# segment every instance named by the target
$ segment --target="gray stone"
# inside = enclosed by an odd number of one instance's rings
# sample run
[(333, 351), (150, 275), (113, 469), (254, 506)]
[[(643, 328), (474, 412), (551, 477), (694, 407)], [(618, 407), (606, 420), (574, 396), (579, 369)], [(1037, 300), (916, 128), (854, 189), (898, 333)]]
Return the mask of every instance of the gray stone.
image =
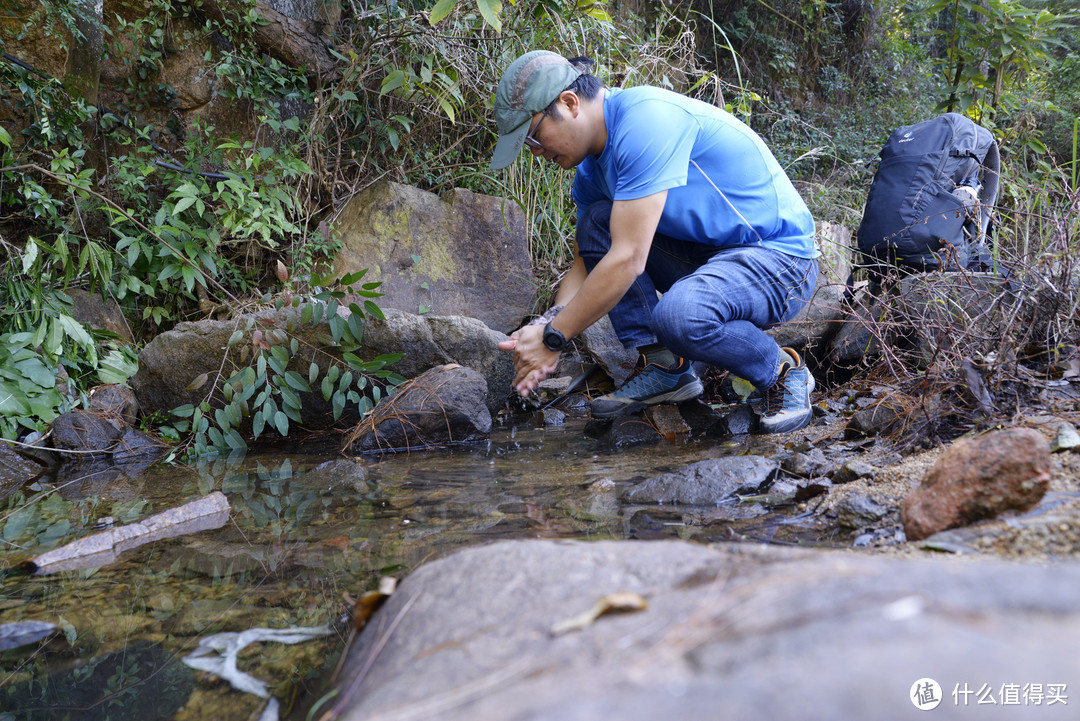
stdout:
[(85, 410), (75, 410), (60, 416), (53, 421), (51, 427), (51, 435), (53, 447), (60, 450), (91, 451), (103, 453), (111, 451), (127, 427), (121, 419)]
[(133, 390), (125, 386), (116, 384), (108, 384), (91, 389), (87, 410), (107, 415), (111, 415), (121, 419), (128, 425), (134, 425), (138, 419), (138, 401)]
[(131, 343), (133, 339), (132, 331), (118, 303), (113, 298), (103, 299), (100, 292), (92, 292), (81, 289), (70, 289), (65, 292), (72, 298), (73, 303), (71, 315), (74, 319), (95, 330), (103, 330), (116, 334), (124, 342)]
[(485, 401), (486, 385), (482, 376), (474, 370), (452, 365), (432, 369), (405, 384), (393, 395), (382, 400), (372, 413), (353, 431), (346, 444), (349, 451), (356, 453), (405, 450), (413, 450), (435, 445), (473, 442), (488, 438), (491, 427), (491, 416)]
[(900, 410), (884, 400), (871, 407), (859, 411), (852, 416), (846, 425), (844, 432), (845, 438), (851, 439), (880, 436), (891, 431), (901, 417)]
[(385, 311), (386, 320), (371, 319), (365, 324), (364, 353), (371, 356), (402, 351), (406, 355), (393, 366), (394, 370), (407, 378), (413, 378), (435, 366), (450, 364), (456, 364), (478, 371), (486, 380), (488, 408), (493, 412), (505, 407), (507, 398), (511, 393), (514, 371), (511, 353), (499, 350), (497, 344), (507, 336), (492, 330), (476, 319), (454, 316), (418, 315), (392, 309)]
[(775, 478), (778, 467), (777, 463), (758, 456), (730, 456), (693, 463), (677, 471), (663, 474), (634, 486), (627, 491), (625, 497), (631, 503), (674, 503), (700, 505), (715, 504), (737, 493), (751, 494), (763, 492)]
[[(835, 721), (839, 719), (903, 720), (918, 717), (909, 695), (914, 681), (929, 676), (942, 684), (944, 698), (933, 718), (973, 720), (986, 715), (984, 708), (952, 704), (952, 684), (1064, 683), (1080, 674), (1080, 611), (1076, 602), (1080, 568), (1075, 562), (1036, 567), (996, 562), (961, 564), (942, 557), (916, 560), (859, 557), (851, 553), (730, 545), (707, 547), (679, 541), (625, 542), (516, 541), (482, 546), (425, 564), (405, 580), (348, 651), (333, 700), (342, 721), (402, 721), (406, 719), (542, 721), (713, 719)], [(553, 636), (553, 626), (585, 612), (614, 593), (638, 594), (647, 608), (604, 615), (574, 631)], [(1069, 719), (1075, 714), (1070, 704), (1038, 707), (1038, 719)]]
[(835, 331), (835, 323), (846, 315), (841, 303), (846, 286), (839, 285), (823, 284), (819, 281), (811, 300), (793, 319), (767, 331), (780, 346), (792, 348), (800, 352), (813, 351), (822, 345)]
[(781, 467), (786, 473), (805, 478), (810, 478), (825, 475), (824, 471), (828, 467), (828, 462), (823, 452), (819, 449), (814, 448), (805, 453), (796, 451), (781, 461)]
[(533, 310), (537, 297), (532, 275), (525, 218), (519, 206), (509, 201), (456, 188), (441, 197), (423, 190), (391, 182), (376, 183), (348, 201), (338, 216), (337, 227), (343, 246), (334, 260), (334, 273), (339, 276), (366, 268), (365, 282), (382, 282), (379, 306), (417, 313), (424, 306), (435, 314), (473, 317), (506, 334), (520, 327), (524, 318)]
[(619, 340), (611, 324), (609, 317), (605, 316), (584, 330), (578, 337), (584, 349), (608, 375), (618, 387), (622, 385), (633, 371), (638, 355), (636, 350), (627, 349)]
[(837, 515), (837, 522), (841, 527), (851, 529), (863, 529), (876, 523), (889, 514), (889, 509), (885, 507), (866, 495), (857, 493), (852, 493), (846, 495), (835, 504), (834, 509)]
[(612, 420), (591, 420), (586, 426), (584, 431), (587, 436), (595, 438), (612, 448), (621, 449), (641, 445), (652, 444), (662, 440), (662, 436), (638, 414), (616, 417)]
[(845, 462), (832, 473), (831, 479), (834, 484), (840, 484), (849, 483), (862, 478), (872, 478), (876, 475), (877, 470), (874, 466), (867, 462), (859, 459), (853, 459)]
[[(251, 357), (241, 361), (241, 348), (252, 343), (252, 333), (279, 331), (299, 340), (299, 350), (288, 367), (304, 374), (313, 361), (324, 375), (332, 363), (341, 363), (341, 349), (326, 343), (331, 333), (327, 323), (300, 323), (301, 309), (289, 307), (278, 310), (268, 310), (226, 321), (209, 320), (178, 324), (173, 330), (157, 335), (139, 354), (139, 372), (130, 380), (144, 413), (165, 412), (188, 403), (196, 405), (212, 394), (212, 406), (224, 404), (215, 380), (221, 368), (227, 377), (240, 367), (254, 363)], [(367, 318), (364, 323), (363, 344), (357, 355), (366, 360), (392, 352), (406, 355), (389, 368), (410, 379), (435, 366), (454, 363), (473, 368), (485, 376), (491, 408), (502, 407), (514, 374), (511, 355), (497, 349), (497, 342), (506, 338), (475, 319), (416, 315), (388, 309), (385, 320)], [(338, 422), (333, 417), (332, 408), (319, 391), (301, 394), (303, 427), (314, 430), (358, 423), (360, 418), (356, 408), (349, 403)], [(245, 334), (240, 342), (227, 349), (230, 336), (239, 329)], [(192, 381), (207, 373), (208, 382), (195, 388)], [(339, 316), (348, 317), (350, 311), (340, 307)], [(250, 419), (245, 419), (245, 428), (250, 428)]]
[(850, 305), (849, 313), (838, 321), (836, 333), (829, 342), (827, 357), (830, 364), (842, 368), (850, 368), (857, 365), (864, 357), (876, 357), (881, 351), (881, 339), (886, 333), (886, 326), (882, 324), (884, 317), (879, 292), (872, 292), (869, 288), (864, 286), (855, 295)]
[(837, 285), (846, 285), (851, 272), (852, 260), (852, 231), (845, 226), (825, 221), (816, 222), (817, 243), (822, 255), (818, 258), (820, 279), (828, 284)]
[(900, 324), (898, 334), (913, 337), (912, 359), (921, 369), (942, 358), (975, 357), (996, 350), (1000, 331), (1009, 320), (1017, 299), (1008, 289), (1005, 281), (993, 274), (962, 272), (935, 272), (904, 277), (889, 299), (891, 308), (890, 319)]

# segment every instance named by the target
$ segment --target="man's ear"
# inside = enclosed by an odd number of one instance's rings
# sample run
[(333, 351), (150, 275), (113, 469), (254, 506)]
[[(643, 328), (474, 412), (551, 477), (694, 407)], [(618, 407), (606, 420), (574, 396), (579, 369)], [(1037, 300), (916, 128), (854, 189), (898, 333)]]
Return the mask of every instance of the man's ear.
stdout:
[(566, 108), (571, 118), (576, 118), (581, 108), (581, 100), (572, 90), (564, 90), (559, 96), (559, 100)]

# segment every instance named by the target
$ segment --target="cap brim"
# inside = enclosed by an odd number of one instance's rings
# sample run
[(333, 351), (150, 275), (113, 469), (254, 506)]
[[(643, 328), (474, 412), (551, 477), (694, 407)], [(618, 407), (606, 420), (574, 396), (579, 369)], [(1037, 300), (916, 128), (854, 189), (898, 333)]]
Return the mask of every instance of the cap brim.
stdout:
[(529, 130), (529, 123), (526, 122), (509, 133), (500, 136), (494, 149), (490, 169), (495, 170), (507, 167), (517, 158), (520, 153)]

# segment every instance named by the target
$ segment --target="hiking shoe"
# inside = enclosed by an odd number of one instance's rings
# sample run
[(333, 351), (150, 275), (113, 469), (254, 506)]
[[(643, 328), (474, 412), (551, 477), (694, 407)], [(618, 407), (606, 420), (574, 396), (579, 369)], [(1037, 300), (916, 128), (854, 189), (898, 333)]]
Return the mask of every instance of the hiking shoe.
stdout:
[(800, 429), (808, 425), (812, 418), (810, 395), (815, 386), (815, 381), (800, 356), (791, 348), (784, 348), (798, 363), (794, 366), (786, 362), (782, 363), (777, 383), (765, 392), (765, 404), (764, 411), (760, 418), (759, 428), (762, 433), (785, 433)]
[(634, 371), (623, 386), (612, 393), (599, 397), (592, 401), (592, 417), (597, 418), (611, 418), (639, 411), (649, 406), (664, 403), (676, 403), (698, 397), (703, 393), (703, 387), (687, 359), (681, 359), (678, 365), (670, 369), (653, 364), (645, 365), (641, 356)]

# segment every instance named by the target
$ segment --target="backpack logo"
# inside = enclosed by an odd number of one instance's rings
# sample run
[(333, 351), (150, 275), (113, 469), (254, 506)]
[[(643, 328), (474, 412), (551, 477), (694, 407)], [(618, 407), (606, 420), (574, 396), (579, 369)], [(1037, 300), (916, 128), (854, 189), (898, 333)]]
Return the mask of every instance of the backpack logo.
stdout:
[(901, 140), (899, 140), (899, 144), (900, 143), (910, 142), (912, 140), (913, 140), (911, 132), (908, 132), (903, 135)]

